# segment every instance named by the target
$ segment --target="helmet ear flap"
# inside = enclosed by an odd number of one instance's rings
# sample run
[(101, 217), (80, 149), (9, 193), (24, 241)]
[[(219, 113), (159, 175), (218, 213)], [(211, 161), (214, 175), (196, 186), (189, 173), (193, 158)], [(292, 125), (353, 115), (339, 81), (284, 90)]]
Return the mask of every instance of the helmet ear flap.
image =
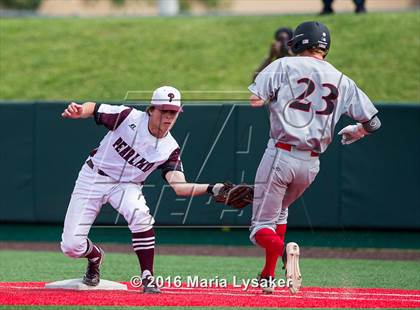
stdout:
[(303, 50), (302, 42), (298, 40), (295, 42), (294, 43), (291, 48), (293, 53), (296, 54), (301, 53)]
[(296, 54), (298, 53), (299, 48), (298, 47), (299, 43), (297, 41), (294, 45), (293, 43), (292, 49), (291, 47), (293, 53)]

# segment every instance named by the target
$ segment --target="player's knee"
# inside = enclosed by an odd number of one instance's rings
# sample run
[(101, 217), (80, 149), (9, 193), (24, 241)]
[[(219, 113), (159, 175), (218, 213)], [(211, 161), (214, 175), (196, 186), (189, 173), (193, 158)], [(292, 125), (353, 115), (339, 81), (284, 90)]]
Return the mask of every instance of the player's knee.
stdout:
[(266, 238), (262, 238), (262, 242), (259, 242), (258, 235), (256, 236), (256, 240), (258, 244), (262, 243), (262, 246), (267, 250), (273, 253), (276, 253), (280, 255), (283, 253), (284, 243), (282, 240), (277, 234), (274, 234)]
[(271, 245), (270, 250), (279, 254), (280, 255), (284, 254), (283, 253), (284, 247), (284, 242), (283, 242), (280, 238), (280, 237), (275, 240), (272, 241), (272, 247)]
[(253, 224), (251, 227), (250, 232), (251, 230), (250, 236), (250, 240), (253, 244), (258, 245), (256, 238), (257, 233), (262, 230), (265, 229), (269, 229), (273, 231), (275, 233), (274, 227), (273, 229), (271, 226), (272, 225), (265, 225)]
[(280, 255), (283, 253), (284, 245), (282, 238), (278, 235), (273, 227), (265, 225), (266, 226), (256, 226), (251, 230), (250, 239), (255, 245), (258, 245), (266, 249), (271, 252), (275, 252)]
[(86, 238), (63, 238), (60, 245), (62, 251), (65, 255), (69, 257), (76, 258), (82, 257), (85, 252), (86, 252), (87, 246), (87, 242)]
[(128, 223), (129, 228), (133, 233), (138, 232), (142, 232), (150, 230), (155, 222), (154, 218), (149, 213), (147, 209), (147, 212), (145, 212), (139, 211), (134, 213), (132, 217)]

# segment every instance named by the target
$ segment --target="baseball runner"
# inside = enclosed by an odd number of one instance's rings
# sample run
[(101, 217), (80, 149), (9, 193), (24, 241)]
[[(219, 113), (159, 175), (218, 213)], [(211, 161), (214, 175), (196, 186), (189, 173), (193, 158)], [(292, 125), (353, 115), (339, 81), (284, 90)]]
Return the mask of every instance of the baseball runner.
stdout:
[(90, 153), (78, 175), (65, 218), (61, 247), (64, 254), (73, 258), (87, 258), (88, 262), (87, 269), (82, 282), (90, 286), (98, 286), (100, 279), (100, 268), (104, 258), (104, 251), (88, 238), (89, 231), (103, 204), (110, 203), (125, 219), (132, 234), (132, 244), (139, 261), (144, 293), (160, 293), (159, 287), (152, 281), (155, 243), (154, 221), (142, 192), (143, 183), (154, 170), (159, 169), (164, 179), (179, 196), (194, 196), (208, 193), (215, 196), (216, 201), (240, 207), (250, 202), (249, 198), (252, 193), (252, 187), (227, 184), (204, 184), (188, 183), (185, 178), (180, 155), (180, 147), (169, 132), (182, 111), (180, 91), (172, 87), (164, 86), (154, 91), (150, 105), (145, 112), (126, 106), (114, 106), (89, 102), (80, 105), (73, 102), (62, 112), (62, 117), (73, 119), (93, 117), (97, 124), (105, 126), (109, 131), (96, 149)]
[[(251, 106), (258, 107), (267, 103), (270, 114), (270, 138), (256, 174), (250, 240), (265, 249), (265, 264), (260, 276), (263, 280), (275, 277), (275, 269), (278, 258), (284, 251), (284, 242), (289, 207), (308, 187), (312, 183), (320, 169), (319, 157), (332, 141), (335, 127), (342, 115), (346, 114), (359, 123), (341, 129), (338, 134), (342, 136), (341, 144), (350, 144), (378, 130), (381, 124), (377, 116), (378, 111), (363, 91), (348, 77), (344, 75), (325, 60), (330, 47), (330, 32), (326, 26), (318, 22), (304, 22), (297, 27), (292, 38), (288, 43), (296, 57), (287, 57), (276, 60), (263, 70), (249, 87), (252, 94), (250, 100)], [(286, 274), (290, 292), (295, 293), (300, 289), (302, 279), (299, 267), (299, 246), (292, 242), (287, 244), (284, 258)], [(263, 287), (263, 292), (272, 294), (274, 287)]]

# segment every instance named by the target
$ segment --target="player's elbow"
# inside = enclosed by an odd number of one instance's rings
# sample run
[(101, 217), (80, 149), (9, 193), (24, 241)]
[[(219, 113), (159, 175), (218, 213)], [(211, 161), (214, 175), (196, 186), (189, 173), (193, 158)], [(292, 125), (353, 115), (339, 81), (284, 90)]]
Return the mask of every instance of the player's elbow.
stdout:
[(381, 122), (379, 118), (375, 115), (372, 119), (362, 124), (365, 131), (370, 134), (376, 132), (381, 126)]

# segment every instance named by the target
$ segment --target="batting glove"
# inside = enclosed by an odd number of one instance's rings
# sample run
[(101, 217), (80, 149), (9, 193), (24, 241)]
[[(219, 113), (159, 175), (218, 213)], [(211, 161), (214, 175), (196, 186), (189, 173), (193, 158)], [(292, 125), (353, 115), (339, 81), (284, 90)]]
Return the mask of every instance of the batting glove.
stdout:
[(357, 123), (356, 125), (351, 125), (347, 126), (341, 130), (338, 134), (338, 135), (342, 135), (341, 143), (344, 145), (347, 145), (352, 143), (362, 138), (366, 135), (368, 134), (361, 123)]

